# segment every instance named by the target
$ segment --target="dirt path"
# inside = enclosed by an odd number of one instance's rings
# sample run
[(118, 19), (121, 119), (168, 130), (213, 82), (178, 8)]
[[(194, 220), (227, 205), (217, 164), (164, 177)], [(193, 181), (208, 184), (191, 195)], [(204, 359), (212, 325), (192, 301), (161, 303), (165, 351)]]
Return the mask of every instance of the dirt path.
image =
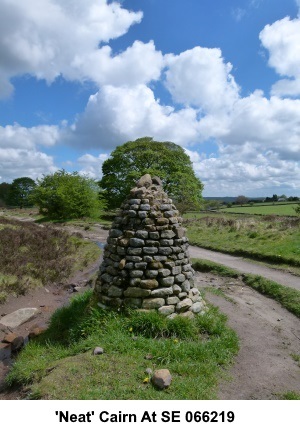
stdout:
[[(210, 274), (196, 273), (197, 285), (202, 289), (211, 287), (220, 294), (206, 293), (207, 300), (220, 308), (220, 311), (228, 316), (228, 323), (238, 334), (240, 341), (240, 351), (230, 372), (231, 378), (220, 383), (219, 399), (277, 399), (284, 393), (291, 391), (300, 392), (300, 370), (299, 363), (291, 356), (300, 357), (300, 321), (274, 301), (263, 296), (247, 286), (240, 280), (218, 277)], [(26, 297), (20, 298), (16, 301), (0, 306), (0, 314), (10, 312), (21, 307), (40, 307), (41, 312), (35, 321), (31, 322), (30, 326), (36, 323), (47, 323), (52, 312), (58, 307), (67, 302), (73, 293), (68, 289), (54, 288), (38, 290)], [(257, 265), (252, 265), (243, 259), (209, 251), (194, 247), (190, 247), (192, 257), (212, 260), (247, 273), (250, 265), (256, 274), (271, 278), (261, 271), (264, 267)], [(63, 227), (70, 231), (80, 231), (86, 239), (101, 243), (105, 242), (108, 232), (97, 225), (86, 231), (80, 228)], [(84, 282), (98, 266), (100, 262), (75, 276), (71, 282), (78, 285)], [(20, 393), (7, 393), (0, 390), (0, 399), (13, 399), (20, 398)], [(9, 368), (0, 366), (0, 387), (4, 375)], [(291, 275), (274, 270), (266, 269), (279, 275), (284, 275), (284, 279), (288, 279)], [(26, 332), (29, 328), (29, 324), (22, 326), (22, 330)], [(276, 277), (276, 281), (291, 286), (285, 281), (281, 281)]]
[(238, 257), (218, 252), (212, 251), (194, 246), (190, 246), (190, 253), (192, 258), (199, 258), (208, 260), (224, 265), (228, 267), (239, 271), (242, 273), (248, 273), (261, 276), (276, 282), (282, 285), (296, 289), (300, 291), (300, 277), (293, 275), (289, 273), (274, 269), (247, 261), (241, 257)]
[(287, 311), (274, 301), (261, 295), (241, 281), (223, 278), (207, 274), (197, 273), (197, 280), (201, 288), (210, 285), (220, 293), (217, 295), (206, 291), (206, 297), (209, 302), (218, 307), (222, 312), (228, 316), (228, 323), (238, 334), (240, 341), (240, 350), (230, 371), (231, 379), (220, 382), (219, 399), (279, 399), (281, 395), (290, 391), (300, 392), (300, 366), (291, 356), (300, 356), (300, 326), (299, 319)]

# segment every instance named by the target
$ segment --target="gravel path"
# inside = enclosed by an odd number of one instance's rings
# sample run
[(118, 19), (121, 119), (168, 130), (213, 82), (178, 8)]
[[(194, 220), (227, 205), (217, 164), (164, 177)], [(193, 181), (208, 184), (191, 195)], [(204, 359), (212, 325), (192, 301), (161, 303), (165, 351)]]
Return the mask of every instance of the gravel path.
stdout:
[(219, 399), (234, 400), (246, 400), (257, 399), (264, 400), (281, 398), (283, 394), (293, 391), (300, 394), (300, 370), (299, 363), (293, 358), (300, 357), (300, 328), (299, 319), (283, 308), (277, 302), (262, 295), (246, 285), (240, 280), (224, 278), (209, 274), (197, 273), (197, 282), (201, 289), (210, 286), (214, 287), (214, 291), (219, 291), (218, 295), (206, 291), (206, 300), (218, 307), (222, 313), (228, 316), (228, 325), (233, 328), (239, 337), (240, 349), (238, 354), (230, 371), (229, 379), (221, 381), (218, 395)]
[(244, 260), (242, 257), (238, 257), (218, 252), (212, 251), (194, 246), (190, 246), (190, 253), (192, 258), (199, 258), (208, 260), (224, 265), (228, 267), (239, 271), (242, 273), (248, 273), (261, 276), (276, 282), (282, 285), (296, 289), (300, 291), (300, 277), (275, 269), (270, 268)]

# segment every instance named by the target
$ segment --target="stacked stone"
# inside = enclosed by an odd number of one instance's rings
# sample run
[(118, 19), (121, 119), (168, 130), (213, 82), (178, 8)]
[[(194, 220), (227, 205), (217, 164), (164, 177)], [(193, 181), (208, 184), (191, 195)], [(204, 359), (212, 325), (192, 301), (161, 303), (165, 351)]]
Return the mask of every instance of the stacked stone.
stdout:
[(103, 260), (95, 287), (100, 299), (99, 306), (119, 308), (128, 307), (132, 308), (155, 309), (160, 313), (170, 317), (175, 317), (178, 313), (187, 316), (205, 312), (205, 304), (198, 289), (194, 287), (194, 272), (189, 259), (188, 240), (185, 234), (187, 230), (181, 226), (182, 220), (175, 206), (163, 190), (161, 179), (146, 174), (137, 183), (136, 187), (131, 190), (129, 198), (122, 205), (118, 212), (111, 229), (104, 250)]

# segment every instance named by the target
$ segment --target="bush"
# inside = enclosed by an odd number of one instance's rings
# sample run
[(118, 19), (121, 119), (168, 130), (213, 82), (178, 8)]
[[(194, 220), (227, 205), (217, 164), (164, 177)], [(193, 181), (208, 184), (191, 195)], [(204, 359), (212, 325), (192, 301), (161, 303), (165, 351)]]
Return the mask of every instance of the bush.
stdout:
[(78, 172), (69, 173), (64, 170), (60, 170), (52, 174), (45, 176), (40, 180), (32, 195), (32, 201), (38, 206), (40, 213), (47, 216), (52, 219), (70, 219), (86, 217), (95, 217), (101, 209), (104, 209), (104, 202), (99, 200), (99, 188), (95, 181), (85, 176), (81, 176)]

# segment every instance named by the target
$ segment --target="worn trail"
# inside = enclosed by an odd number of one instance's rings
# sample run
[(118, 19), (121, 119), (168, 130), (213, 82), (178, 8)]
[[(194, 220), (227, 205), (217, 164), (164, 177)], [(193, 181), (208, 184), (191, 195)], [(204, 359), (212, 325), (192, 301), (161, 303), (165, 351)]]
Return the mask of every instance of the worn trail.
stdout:
[(218, 295), (206, 291), (206, 299), (221, 310), (228, 318), (228, 323), (236, 332), (240, 341), (240, 350), (230, 371), (230, 378), (220, 382), (218, 398), (231, 400), (270, 399), (277, 399), (289, 392), (300, 393), (300, 370), (299, 363), (295, 358), (300, 357), (300, 328), (299, 319), (290, 313), (273, 300), (263, 296), (240, 281), (211, 276), (208, 280), (207, 274), (197, 273), (197, 279), (201, 288), (211, 284), (218, 291)]
[(300, 290), (300, 277), (275, 269), (270, 268), (257, 264), (247, 261), (241, 257), (238, 257), (218, 252), (212, 251), (194, 246), (190, 246), (190, 253), (192, 258), (199, 258), (208, 260), (224, 265), (228, 267), (239, 271), (242, 273), (248, 273), (261, 276), (285, 286), (299, 290)]

